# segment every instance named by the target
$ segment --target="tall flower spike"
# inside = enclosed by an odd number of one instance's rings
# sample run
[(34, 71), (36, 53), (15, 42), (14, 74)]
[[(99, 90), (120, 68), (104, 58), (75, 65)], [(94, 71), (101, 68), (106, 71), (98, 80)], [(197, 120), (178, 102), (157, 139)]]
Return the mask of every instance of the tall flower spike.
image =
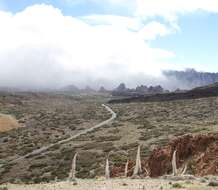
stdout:
[(128, 177), (128, 169), (129, 161), (128, 159), (125, 165), (125, 171), (124, 176), (127, 177)]
[(135, 176), (139, 175), (142, 171), (141, 165), (140, 150), (140, 144), (138, 147), (136, 159), (136, 164), (134, 169), (133, 176)]
[(69, 174), (69, 181), (76, 181), (76, 161), (78, 153), (75, 153), (74, 157), (73, 157), (71, 170)]
[(179, 173), (177, 171), (176, 158), (176, 151), (177, 153), (176, 149), (173, 153), (172, 162), (173, 176), (175, 176)]
[(187, 166), (186, 164), (181, 173), (182, 176), (184, 176), (187, 170)]
[(109, 165), (109, 161), (107, 157), (106, 161), (105, 172), (105, 177), (106, 179), (110, 179), (110, 174)]

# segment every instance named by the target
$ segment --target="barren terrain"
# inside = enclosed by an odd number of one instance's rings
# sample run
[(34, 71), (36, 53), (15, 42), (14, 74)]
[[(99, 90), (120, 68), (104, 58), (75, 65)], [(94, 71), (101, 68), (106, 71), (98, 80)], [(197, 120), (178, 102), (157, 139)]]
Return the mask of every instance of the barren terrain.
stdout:
[(0, 114), (0, 132), (8, 131), (12, 129), (15, 129), (21, 127), (21, 126), (17, 121), (15, 118), (10, 115), (2, 114)]
[(73, 185), (73, 183), (67, 182), (55, 182), (48, 184), (26, 185), (11, 185), (11, 184), (3, 186), (1, 187), (6, 187), (10, 190), (161, 190), (159, 189), (166, 190), (174, 190), (178, 189), (183, 190), (212, 190), (217, 188), (213, 187), (212, 187), (208, 185), (208, 182), (201, 180), (203, 181), (194, 180), (196, 181), (181, 181), (173, 182), (168, 180), (156, 179), (145, 179), (141, 180), (123, 179), (105, 180), (101, 179), (97, 180), (91, 180), (85, 179), (87, 180), (79, 180), (77, 181), (78, 185)]
[[(110, 113), (100, 105), (107, 101), (109, 97), (99, 96), (80, 96), (34, 93), (0, 96), (0, 112), (4, 114), (11, 114), (17, 119), (19, 123), (25, 127), (5, 132), (0, 134), (0, 163), (2, 166), (0, 169), (0, 183), (6, 182), (21, 183), (31, 183), (48, 182), (54, 180), (66, 180), (70, 169), (72, 158), (75, 152), (78, 152), (77, 173), (77, 178), (93, 178), (104, 175), (105, 158), (109, 155), (109, 160), (111, 169), (125, 165), (127, 159), (134, 160), (138, 144), (141, 144), (141, 159), (148, 158), (156, 148), (165, 146), (173, 139), (186, 134), (205, 134), (210, 133), (216, 135), (218, 128), (218, 98), (214, 97), (191, 100), (183, 100), (145, 103), (141, 102), (109, 105), (117, 114), (117, 118), (111, 123), (73, 140), (53, 147), (39, 155), (31, 156), (13, 163), (11, 161), (36, 149), (70, 137), (111, 117)], [(192, 170), (189, 167), (187, 171), (191, 174)], [(172, 173), (171, 169), (165, 173)]]

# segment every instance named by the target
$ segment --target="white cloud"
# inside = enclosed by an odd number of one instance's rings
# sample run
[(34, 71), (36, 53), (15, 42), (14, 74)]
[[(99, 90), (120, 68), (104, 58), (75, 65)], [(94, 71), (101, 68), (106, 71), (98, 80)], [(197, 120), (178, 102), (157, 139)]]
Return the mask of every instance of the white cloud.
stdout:
[(103, 10), (111, 10), (115, 8), (116, 10), (117, 8), (124, 9), (128, 9), (125, 11), (133, 11), (135, 9), (136, 5), (136, 4), (135, 0), (60, 0), (66, 3), (71, 6), (75, 5), (86, 4), (98, 5), (98, 6), (103, 8)]
[(64, 0), (65, 2), (72, 3), (82, 3), (86, 2), (97, 3), (107, 3), (116, 4), (131, 3), (135, 1), (133, 0), (87, 0), (89, 1), (85, 0)]
[(199, 10), (209, 12), (218, 12), (218, 1), (216, 0), (151, 0), (135, 0), (136, 4), (136, 15), (144, 17), (162, 16), (163, 17), (171, 22), (175, 21), (176, 20), (178, 15), (183, 14), (191, 13)]
[(113, 27), (122, 28), (130, 29), (131, 30), (135, 30), (137, 31), (141, 29), (144, 25), (139, 18), (135, 17), (126, 17), (122, 16), (108, 15), (88, 15), (90, 16), (86, 16), (82, 17), (83, 20), (90, 24), (103, 25), (113, 25)]
[(167, 28), (166, 26), (158, 22), (154, 21), (153, 21), (149, 23), (142, 28), (139, 32), (139, 33), (142, 37), (143, 38), (147, 40), (152, 40), (156, 39), (157, 36), (165, 36), (172, 33), (173, 32), (172, 29)]
[(106, 4), (110, 6), (111, 10), (113, 9), (113, 6), (129, 7), (128, 11), (133, 11), (129, 14), (136, 16), (147, 18), (148, 17), (160, 16), (171, 22), (175, 21), (176, 20), (178, 15), (183, 14), (191, 13), (199, 10), (208, 12), (217, 13), (218, 13), (218, 1), (216, 0), (87, 0), (89, 1), (83, 0), (64, 0), (71, 3), (79, 3), (83, 2), (95, 3), (100, 5), (104, 5)]
[(113, 14), (114, 10), (120, 10), (121, 14), (131, 15), (131, 16), (145, 21), (149, 19), (154, 19), (158, 16), (163, 18), (170, 24), (171, 28), (180, 32), (180, 28), (178, 22), (178, 18), (183, 15), (196, 12), (197, 11), (201, 11), (211, 13), (218, 13), (218, 0), (63, 0), (72, 4), (89, 3), (97, 5), (103, 9), (101, 10), (108, 10), (105, 12)]
[(115, 28), (130, 30), (135, 31), (135, 35), (137, 35), (146, 40), (155, 40), (158, 36), (162, 37), (170, 34), (174, 32), (174, 29), (158, 22), (156, 21), (152, 21), (146, 24), (144, 24), (140, 18), (136, 17), (126, 17), (122, 16), (106, 15), (91, 15), (83, 17), (82, 17), (84, 21), (91, 24), (100, 25), (109, 25)]
[[(100, 81), (104, 81), (105, 85), (110, 80), (112, 85), (124, 81), (128, 82), (137, 77), (144, 84), (144, 77), (149, 75), (156, 76), (160, 74), (161, 69), (172, 68), (168, 61), (170, 58), (174, 57), (174, 53), (164, 50), (151, 48), (144, 39), (153, 39), (159, 36), (167, 35), (170, 31), (163, 25), (157, 22), (153, 22), (145, 26), (138, 20), (123, 17), (105, 16), (101, 20), (99, 16), (95, 16), (84, 18), (76, 18), (63, 15), (60, 10), (50, 6), (42, 4), (31, 6), (18, 13), (14, 14), (0, 11), (0, 23), (1, 27), (0, 34), (0, 86), (37, 87), (55, 87), (72, 83), (85, 85), (88, 81), (92, 85), (97, 85)], [(89, 23), (91, 19), (108, 23), (93, 25)], [(90, 19), (88, 23), (86, 19)]]

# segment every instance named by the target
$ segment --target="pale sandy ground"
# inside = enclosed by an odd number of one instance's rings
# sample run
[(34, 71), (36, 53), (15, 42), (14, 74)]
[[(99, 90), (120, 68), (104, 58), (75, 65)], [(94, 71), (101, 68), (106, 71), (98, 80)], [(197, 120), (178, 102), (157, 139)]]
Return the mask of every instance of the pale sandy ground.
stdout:
[[(121, 179), (105, 180), (101, 179), (97, 180), (91, 180), (85, 179), (87, 180), (77, 180), (78, 185), (73, 185), (73, 183), (69, 182), (60, 182), (47, 184), (25, 185), (17, 185), (9, 184), (0, 186), (0, 190), (2, 187), (6, 187), (10, 190), (170, 190), (174, 189), (187, 190), (209, 190), (218, 189), (216, 188), (208, 187), (207, 184), (209, 183), (202, 183), (199, 181), (173, 181), (158, 179)], [(174, 185), (172, 184), (179, 184), (183, 187), (173, 187)]]
[(7, 131), (12, 129), (21, 127), (15, 118), (10, 115), (0, 114), (0, 132), (2, 132)]

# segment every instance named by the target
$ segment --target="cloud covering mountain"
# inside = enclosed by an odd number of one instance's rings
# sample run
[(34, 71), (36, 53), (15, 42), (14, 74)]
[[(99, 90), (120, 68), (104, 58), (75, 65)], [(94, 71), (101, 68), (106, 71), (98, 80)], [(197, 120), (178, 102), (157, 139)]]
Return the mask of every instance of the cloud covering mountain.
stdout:
[[(97, 16), (87, 17), (79, 19), (69, 16), (64, 16), (59, 9), (52, 6), (42, 4), (29, 7), (18, 13), (14, 14), (6, 12), (0, 12), (0, 21), (2, 28), (0, 32), (0, 64), (1, 68), (0, 73), (0, 85), (27, 87), (56, 87), (67, 83), (84, 84), (88, 81), (96, 84), (99, 80), (112, 81), (136, 77), (140, 72), (142, 76), (152, 73), (152, 76), (158, 73), (161, 68), (165, 68), (167, 64), (167, 59), (173, 57), (173, 53), (165, 50), (152, 48), (143, 39), (155, 38), (158, 35), (163, 35), (167, 34), (164, 27), (161, 24), (153, 22), (148, 24), (144, 27), (140, 26), (141, 23), (132, 19), (122, 17), (104, 16), (101, 24), (91, 25), (91, 21), (99, 23), (100, 21)], [(152, 31), (156, 28), (161, 28), (158, 33)], [(143, 30), (147, 31), (143, 37)]]
[[(110, 89), (121, 82), (127, 83), (130, 87), (139, 84), (146, 84), (150, 85), (158, 83), (168, 84), (165, 76), (161, 74), (162, 70), (171, 69), (182, 69), (188, 66), (184, 64), (180, 65), (172, 64), (173, 60), (176, 56), (174, 52), (162, 48), (152, 47), (151, 41), (176, 33), (180, 30), (177, 20), (178, 15), (199, 10), (214, 12), (218, 12), (217, 2), (212, 0), (208, 1), (172, 1), (160, 3), (164, 1), (142, 1), (138, 0), (134, 1), (122, 0), (117, 1), (111, 0), (100, 1), (111, 6), (121, 6), (125, 2), (125, 8), (132, 11), (130, 16), (126, 16), (103, 14), (104, 15), (94, 14), (83, 16), (67, 16), (59, 9), (51, 5), (43, 4), (38, 4), (32, 5), (18, 12), (14, 13), (6, 11), (0, 11), (0, 23), (1, 27), (0, 34), (0, 86), (31, 88), (58, 88), (70, 84), (84, 86), (88, 84), (94, 87), (98, 87), (103, 85)], [(165, 23), (151, 18), (156, 16), (160, 16), (165, 19)], [(78, 0), (73, 2), (69, 0), (66, 3), (82, 3)], [(93, 3), (101, 3), (96, 0), (92, 0)]]

